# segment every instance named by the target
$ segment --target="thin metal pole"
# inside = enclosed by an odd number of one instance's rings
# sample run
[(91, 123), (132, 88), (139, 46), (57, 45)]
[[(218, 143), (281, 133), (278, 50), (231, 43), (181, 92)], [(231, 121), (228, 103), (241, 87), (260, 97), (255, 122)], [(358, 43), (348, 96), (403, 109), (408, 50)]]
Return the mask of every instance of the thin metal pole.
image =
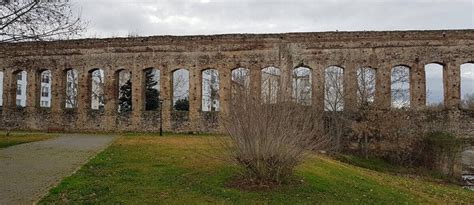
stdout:
[(163, 117), (162, 112), (163, 112), (162, 109), (163, 100), (161, 99), (159, 100), (160, 104), (160, 126), (159, 133), (160, 131), (160, 136), (164, 136), (163, 135), (162, 131), (163, 132), (162, 128), (163, 120), (162, 115)]

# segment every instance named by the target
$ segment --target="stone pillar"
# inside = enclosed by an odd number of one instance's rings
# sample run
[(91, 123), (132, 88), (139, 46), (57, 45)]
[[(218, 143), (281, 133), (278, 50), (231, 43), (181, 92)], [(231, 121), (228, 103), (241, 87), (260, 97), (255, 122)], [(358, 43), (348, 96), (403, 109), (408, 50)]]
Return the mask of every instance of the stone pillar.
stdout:
[(28, 111), (35, 111), (38, 106), (39, 108), (40, 93), (41, 87), (40, 83), (41, 73), (33, 69), (29, 70), (28, 69), (27, 75), (26, 104)]
[(91, 108), (91, 72), (84, 68), (85, 69), (78, 69), (78, 93), (77, 97), (78, 103), (77, 107), (78, 111), (79, 123), (83, 123), (87, 122), (88, 116), (88, 114)]
[(133, 68), (132, 77), (132, 115), (131, 117), (132, 121), (132, 125), (137, 128), (140, 126), (141, 121), (142, 117), (142, 113), (144, 109), (145, 105), (145, 99), (144, 101), (145, 96), (144, 81), (144, 73), (140, 68), (142, 67), (138, 67), (134, 69)]
[[(219, 72), (219, 79), (220, 83), (219, 88), (219, 101), (220, 105), (219, 116), (221, 118), (226, 118), (228, 115), (230, 107), (231, 97), (231, 70), (227, 68), (223, 67)], [(219, 132), (225, 132), (225, 129), (224, 124), (223, 122), (222, 124), (220, 119), (217, 120), (221, 123), (219, 123)]]
[(376, 77), (375, 100), (375, 103), (379, 109), (389, 109), (391, 106), (391, 73), (392, 67), (388, 64), (380, 64), (377, 66)]
[(291, 80), (292, 82), (293, 60), (291, 44), (283, 44), (279, 46), (280, 67), (281, 71), (280, 82), (280, 87), (279, 100), (282, 101), (291, 101), (292, 97), (292, 85)]
[(189, 129), (192, 130), (199, 130), (200, 124), (200, 120), (201, 102), (202, 98), (201, 97), (201, 86), (202, 88), (201, 81), (201, 71), (199, 68), (193, 67), (189, 72), (189, 117), (190, 125)]
[(454, 61), (451, 61), (447, 62), (444, 68), (443, 76), (444, 88), (444, 103), (446, 108), (449, 109), (459, 109), (460, 107), (460, 96), (461, 98), (460, 83), (461, 79), (460, 66)]
[(107, 129), (108, 129), (112, 130), (117, 128), (116, 126), (116, 122), (115, 122), (118, 110), (118, 85), (118, 77), (119, 79), (118, 73), (114, 72), (111, 67), (103, 68), (109, 72), (104, 73), (104, 97), (105, 103), (104, 107), (105, 115), (105, 122), (103, 123)]
[(261, 98), (261, 83), (262, 85), (261, 78), (261, 67), (258, 65), (254, 65), (249, 68), (250, 72), (250, 88), (251, 96), (253, 96), (255, 100), (259, 101), (263, 100)]
[(426, 85), (425, 72), (424, 65), (419, 63), (415, 63), (412, 67), (410, 71), (410, 100), (411, 100), (410, 104), (413, 109), (422, 109), (426, 107)]
[[(4, 73), (3, 86), (3, 103), (2, 108), (3, 106), (3, 112), (5, 113), (9, 111), (14, 108), (16, 92), (16, 80), (16, 75), (15, 75), (11, 72), (7, 70), (4, 70), (3, 75)], [(15, 87), (15, 89), (12, 88)]]
[(26, 109), (27, 117), (25, 125), (26, 123), (26, 128), (34, 130), (41, 129), (41, 128), (37, 126), (37, 120), (40, 120), (36, 118), (39, 106), (40, 97), (41, 83), (40, 84), (41, 73), (36, 70), (33, 68), (27, 71), (27, 77), (26, 100)]
[(344, 74), (343, 78), (344, 82), (343, 84), (344, 106), (344, 110), (348, 111), (352, 111), (356, 109), (357, 107), (357, 89), (358, 85), (357, 78), (357, 70), (356, 65), (352, 64), (348, 64), (344, 70)]
[(163, 129), (167, 131), (171, 131), (171, 113), (173, 108), (172, 97), (172, 74), (174, 74), (165, 67), (161, 67), (163, 68), (160, 71), (160, 97), (163, 101), (162, 107), (159, 109), (164, 109), (162, 110), (163, 124)]
[(324, 70), (325, 68), (321, 65), (315, 65), (314, 67), (313, 65), (312, 76), (312, 104), (315, 108), (317, 110), (323, 111), (324, 109), (324, 95), (325, 79)]
[(55, 128), (60, 128), (63, 124), (62, 115), (63, 117), (63, 111), (65, 108), (65, 100), (67, 76), (65, 71), (64, 71), (60, 68), (56, 68), (51, 70), (51, 76), (52, 74), (51, 81), (51, 107), (53, 119), (52, 118), (53, 122)]
[(57, 68), (50, 71), (52, 72), (51, 83), (51, 107), (53, 112), (62, 112), (62, 111), (65, 107), (66, 82), (67, 82), (66, 76), (66, 72), (59, 68)]

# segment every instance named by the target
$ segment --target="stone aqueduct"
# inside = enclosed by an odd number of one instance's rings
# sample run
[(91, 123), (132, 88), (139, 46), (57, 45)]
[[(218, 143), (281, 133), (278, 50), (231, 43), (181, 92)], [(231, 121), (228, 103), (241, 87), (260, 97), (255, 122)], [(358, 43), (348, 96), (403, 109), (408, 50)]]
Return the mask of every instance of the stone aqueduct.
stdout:
[[(3, 104), (1, 112), (2, 122), (0, 126), (31, 130), (58, 129), (68, 131), (157, 131), (159, 127), (159, 114), (155, 111), (144, 111), (144, 70), (148, 68), (160, 69), (160, 95), (163, 100), (163, 125), (165, 131), (196, 131), (211, 132), (220, 130), (218, 125), (207, 122), (206, 113), (201, 110), (201, 95), (202, 71), (211, 68), (215, 69), (219, 72), (220, 83), (219, 88), (220, 116), (228, 112), (231, 92), (231, 73), (233, 69), (242, 67), (250, 69), (250, 87), (255, 95), (260, 94), (261, 76), (261, 69), (271, 66), (281, 69), (281, 89), (283, 95), (291, 95), (291, 71), (300, 65), (310, 68), (312, 77), (312, 105), (320, 108), (324, 107), (324, 69), (333, 64), (344, 68), (344, 91), (347, 110), (356, 98), (356, 69), (362, 66), (369, 66), (376, 69), (376, 80), (375, 103), (382, 108), (390, 108), (391, 83), (391, 69), (397, 65), (407, 65), (410, 69), (410, 92), (412, 109), (424, 109), (426, 100), (424, 64), (438, 63), (443, 65), (444, 101), (445, 110), (459, 114), (460, 96), (460, 64), (474, 62), (474, 30), (447, 30), (440, 31), (339, 32), (273, 34), (242, 34), (199, 36), (166, 36), (76, 40), (45, 42), (28, 42), (9, 44), (0, 44), (0, 68), (4, 74)], [(172, 81), (173, 71), (182, 67), (189, 71), (189, 110), (186, 118), (176, 122), (172, 105)], [(118, 95), (117, 72), (124, 69), (131, 71), (133, 108), (130, 114), (125, 117), (117, 113)], [(91, 71), (97, 68), (103, 69), (105, 74), (105, 105), (103, 111), (91, 110)], [(66, 72), (70, 69), (76, 69), (79, 75), (78, 82), (78, 108), (68, 110), (65, 105)], [(46, 69), (50, 70), (52, 75), (52, 96), (50, 108), (40, 108), (39, 103), (40, 72)], [(16, 73), (21, 70), (28, 71), (26, 108), (17, 108), (15, 100), (16, 96)]]

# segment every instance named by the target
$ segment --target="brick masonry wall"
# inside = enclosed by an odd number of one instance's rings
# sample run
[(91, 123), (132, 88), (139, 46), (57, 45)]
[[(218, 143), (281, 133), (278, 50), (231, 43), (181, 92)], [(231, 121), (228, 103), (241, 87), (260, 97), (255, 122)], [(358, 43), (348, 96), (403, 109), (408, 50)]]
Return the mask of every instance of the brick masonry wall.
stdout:
[[(242, 67), (250, 69), (252, 91), (257, 96), (260, 92), (260, 69), (272, 66), (281, 69), (281, 89), (284, 95), (291, 95), (291, 71), (301, 65), (312, 68), (313, 106), (323, 107), (324, 69), (333, 64), (344, 68), (345, 77), (346, 107), (349, 110), (356, 98), (356, 69), (366, 65), (377, 69), (376, 102), (382, 108), (390, 108), (390, 70), (397, 65), (408, 65), (411, 69), (411, 105), (413, 109), (423, 109), (426, 100), (424, 72), (423, 65), (434, 62), (444, 64), (445, 100), (446, 110), (458, 110), (460, 98), (460, 64), (474, 61), (474, 30), (448, 30), (442, 31), (324, 32), (319, 33), (261, 34), (242, 34), (199, 36), (165, 36), (100, 39), (85, 39), (64, 41), (0, 44), (0, 68), (4, 73), (4, 88), (1, 127), (15, 127), (19, 129), (36, 130), (58, 129), (68, 131), (159, 131), (159, 117), (157, 112), (144, 110), (143, 70), (152, 67), (160, 70), (161, 97), (163, 98), (163, 122), (165, 131), (186, 132), (190, 131), (213, 132), (223, 131), (217, 116), (224, 116), (229, 110), (231, 69)], [(220, 99), (221, 108), (219, 113), (207, 113), (201, 111), (201, 95), (202, 71), (209, 68), (218, 69), (220, 81)], [(176, 113), (172, 111), (172, 72), (179, 68), (186, 68), (190, 73), (190, 88), (189, 92), (190, 110), (186, 113)], [(124, 68), (132, 72), (133, 110), (128, 116), (122, 116), (117, 113), (117, 84), (116, 73)], [(105, 110), (101, 112), (90, 110), (90, 79), (89, 72), (96, 68), (104, 69), (105, 75)], [(79, 107), (75, 109), (65, 109), (66, 69), (76, 69), (79, 74)], [(52, 70), (52, 108), (39, 108), (39, 92), (32, 92), (38, 90), (39, 80), (38, 73), (46, 69)], [(19, 110), (15, 105), (15, 73), (18, 69), (28, 71), (27, 107)], [(458, 115), (448, 119), (456, 123), (460, 130), (472, 130), (472, 117), (466, 120)]]

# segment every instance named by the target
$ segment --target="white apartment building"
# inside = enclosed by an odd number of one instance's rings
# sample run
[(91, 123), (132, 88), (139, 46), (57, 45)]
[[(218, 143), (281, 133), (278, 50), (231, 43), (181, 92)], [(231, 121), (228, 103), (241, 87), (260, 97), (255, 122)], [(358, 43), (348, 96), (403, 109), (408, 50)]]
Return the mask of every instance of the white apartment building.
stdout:
[[(41, 74), (41, 79), (40, 98), (40, 107), (50, 107), (51, 105), (51, 75), (50, 71), (46, 71)], [(21, 107), (25, 107), (26, 105), (27, 93), (27, 73), (26, 71), (22, 71), (17, 74), (17, 88), (16, 105)]]
[(26, 106), (26, 102), (27, 78), (27, 73), (26, 71), (22, 71), (17, 74), (17, 86), (16, 105), (20, 107), (24, 107)]
[(41, 80), (40, 99), (40, 107), (51, 107), (51, 72), (49, 71), (43, 71), (41, 75)]

